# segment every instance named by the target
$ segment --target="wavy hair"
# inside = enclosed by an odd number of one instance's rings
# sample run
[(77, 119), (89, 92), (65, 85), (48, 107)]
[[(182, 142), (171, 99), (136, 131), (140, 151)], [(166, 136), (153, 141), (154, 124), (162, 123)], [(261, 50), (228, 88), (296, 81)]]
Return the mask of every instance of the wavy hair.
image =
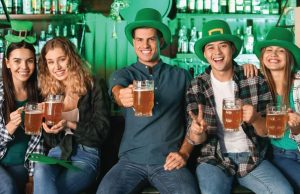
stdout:
[(50, 73), (47, 64), (46, 56), (47, 52), (56, 48), (61, 48), (65, 53), (68, 58), (68, 71), (69, 73), (67, 79), (68, 83), (70, 83), (70, 88), (68, 88), (71, 92), (81, 96), (86, 94), (88, 89), (92, 87), (93, 83), (92, 77), (89, 64), (79, 55), (76, 51), (75, 45), (69, 41), (69, 39), (62, 37), (57, 37), (49, 41), (48, 41), (42, 49), (38, 64), (39, 69), (38, 78), (42, 96), (45, 97), (49, 94), (65, 94), (66, 88), (62, 81), (60, 81), (53, 77)]
[[(286, 65), (284, 69), (284, 80), (288, 80), (283, 82), (282, 81), (283, 87), (283, 95), (282, 102), (288, 106), (289, 106), (289, 91), (291, 90), (292, 82), (293, 82), (292, 69), (295, 63), (294, 59), (291, 53), (286, 49), (285, 48), (286, 54)], [(266, 48), (263, 48), (261, 52), (260, 60), (261, 68), (271, 92), (273, 98), (276, 103), (276, 96), (277, 94), (276, 87), (273, 76), (272, 77), (271, 71), (267, 68), (263, 62), (263, 56), (266, 50)]]
[[(10, 113), (16, 110), (16, 102), (15, 85), (14, 87), (11, 71), (7, 66), (6, 61), (5, 59), (9, 59), (12, 51), (23, 48), (28, 49), (33, 53), (33, 54), (35, 58), (35, 49), (33, 45), (28, 43), (24, 41), (22, 41), (18, 43), (10, 43), (7, 48), (6, 52), (4, 54), (2, 62), (2, 74), (4, 94), (4, 105), (2, 109), (5, 121), (7, 124), (10, 120)], [(33, 73), (27, 81), (26, 84), (27, 99), (29, 102), (32, 101), (38, 102), (40, 99), (38, 87), (37, 74), (37, 64), (35, 59), (34, 61), (35, 67)]]

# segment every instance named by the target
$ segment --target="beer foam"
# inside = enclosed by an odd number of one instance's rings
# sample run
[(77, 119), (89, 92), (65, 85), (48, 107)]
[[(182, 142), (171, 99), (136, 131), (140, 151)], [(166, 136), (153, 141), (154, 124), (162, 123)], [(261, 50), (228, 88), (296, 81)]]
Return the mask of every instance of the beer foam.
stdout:
[(146, 88), (144, 89), (135, 89), (132, 91), (138, 91), (136, 92), (145, 91), (153, 91), (153, 87), (152, 89)]
[(25, 111), (25, 114), (41, 114), (44, 112), (41, 110), (35, 110), (31, 111)]
[(62, 102), (58, 101), (51, 101), (51, 100), (44, 103), (49, 104), (56, 104), (61, 103), (62, 105)]

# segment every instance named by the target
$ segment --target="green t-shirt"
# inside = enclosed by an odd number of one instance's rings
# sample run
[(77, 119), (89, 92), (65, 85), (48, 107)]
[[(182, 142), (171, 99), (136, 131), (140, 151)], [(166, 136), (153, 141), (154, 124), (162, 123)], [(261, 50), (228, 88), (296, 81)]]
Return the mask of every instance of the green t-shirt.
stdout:
[[(271, 139), (271, 143), (272, 145), (277, 147), (280, 148), (287, 150), (297, 150), (297, 143), (293, 140), (289, 138), (290, 132), (289, 128), (287, 127), (283, 137), (279, 139)], [(295, 106), (293, 96), (292, 89), (289, 94), (289, 100), (291, 109), (295, 110)], [(282, 96), (277, 96), (277, 103), (281, 103), (282, 98), (280, 97)]]
[[(12, 165), (16, 165), (23, 164), (26, 152), (28, 145), (29, 139), (30, 141), (30, 136), (29, 136), (24, 133), (24, 129), (22, 127), (18, 127), (15, 132), (14, 135), (14, 139), (10, 142), (9, 143), (7, 147), (7, 151), (5, 155), (0, 161), (0, 163), (8, 166)], [(23, 101), (16, 101), (16, 105), (17, 107), (18, 108), (25, 105), (27, 101), (27, 100)], [(24, 122), (23, 124), (24, 118), (24, 113), (23, 111), (22, 117), (22, 121), (21, 126), (24, 126)]]

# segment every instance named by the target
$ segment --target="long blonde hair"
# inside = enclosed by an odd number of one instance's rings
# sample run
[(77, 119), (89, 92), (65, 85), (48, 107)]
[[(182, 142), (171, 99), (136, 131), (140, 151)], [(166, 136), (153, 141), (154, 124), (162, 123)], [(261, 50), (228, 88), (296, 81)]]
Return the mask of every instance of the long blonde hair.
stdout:
[(46, 59), (45, 57), (49, 50), (52, 50), (56, 48), (60, 48), (64, 51), (66, 56), (68, 56), (69, 60), (68, 67), (69, 74), (67, 78), (68, 83), (70, 83), (70, 88), (67, 89), (79, 96), (86, 95), (88, 88), (91, 88), (93, 84), (90, 68), (88, 63), (83, 59), (80, 56), (76, 51), (75, 46), (66, 38), (61, 37), (57, 37), (47, 42), (43, 48), (42, 47), (41, 53), (38, 64), (39, 69), (38, 78), (39, 82), (39, 86), (41, 90), (41, 94), (45, 97), (49, 94), (65, 94), (66, 87), (63, 82), (56, 79), (51, 75), (48, 68)]
[[(289, 92), (290, 92), (293, 80), (292, 73), (292, 69), (294, 65), (294, 59), (291, 53), (286, 49), (285, 48), (286, 54), (286, 64), (284, 68), (284, 81), (282, 82), (283, 86), (283, 94), (282, 103), (287, 104), (285, 105), (289, 106)], [(269, 87), (273, 98), (276, 103), (276, 99), (277, 92), (276, 87), (273, 76), (272, 77), (271, 71), (267, 68), (263, 62), (263, 56), (266, 50), (266, 48), (263, 48), (261, 52), (260, 59), (261, 68)]]

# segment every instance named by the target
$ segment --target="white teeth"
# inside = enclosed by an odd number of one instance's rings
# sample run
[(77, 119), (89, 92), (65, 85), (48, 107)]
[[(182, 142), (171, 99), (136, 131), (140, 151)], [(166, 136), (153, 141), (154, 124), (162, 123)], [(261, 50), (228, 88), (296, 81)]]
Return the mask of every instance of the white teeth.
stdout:
[(27, 72), (19, 72), (20, 75), (25, 76), (23, 75), (28, 75), (29, 72), (25, 71)]
[(142, 50), (141, 52), (144, 54), (149, 54), (150, 52), (150, 50)]
[(219, 61), (223, 60), (223, 58), (214, 58), (215, 61)]
[(278, 63), (280, 61), (278, 60), (273, 59), (269, 60), (271, 63)]

